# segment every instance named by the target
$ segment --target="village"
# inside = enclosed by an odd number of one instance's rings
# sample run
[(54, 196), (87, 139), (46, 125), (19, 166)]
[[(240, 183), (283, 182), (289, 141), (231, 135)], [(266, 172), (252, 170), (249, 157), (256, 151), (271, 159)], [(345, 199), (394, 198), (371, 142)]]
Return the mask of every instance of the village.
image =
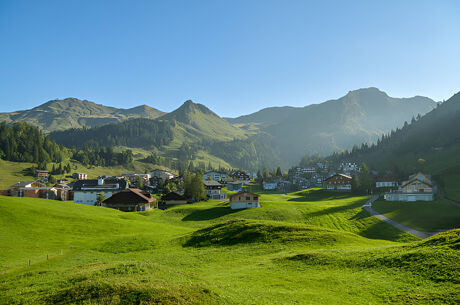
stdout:
[[(119, 176), (100, 176), (95, 179), (88, 179), (88, 174), (77, 172), (51, 183), (48, 179), (50, 173), (45, 170), (36, 170), (36, 181), (21, 181), (4, 190), (0, 190), (0, 195), (18, 197), (26, 197), (65, 201), (72, 201), (77, 204), (94, 205), (106, 207), (128, 212), (135, 211), (145, 211), (154, 208), (166, 209), (167, 207), (182, 204), (189, 204), (203, 200), (211, 199), (229, 203), (231, 209), (257, 208), (261, 206), (258, 193), (285, 193), (313, 188), (322, 188), (328, 191), (345, 192), (356, 192), (354, 184), (361, 173), (361, 166), (353, 162), (341, 162), (338, 166), (334, 167), (324, 163), (318, 162), (308, 167), (293, 167), (283, 174), (279, 169), (272, 172), (254, 173), (242, 170), (210, 171), (204, 173), (198, 172), (201, 182), (197, 187), (203, 192), (203, 196), (193, 195), (186, 191), (185, 178), (165, 169), (157, 169), (147, 173), (123, 173)], [(432, 201), (436, 192), (436, 186), (432, 180), (431, 176), (420, 172), (414, 173), (401, 182), (395, 176), (388, 173), (380, 174), (375, 171), (369, 171), (368, 176), (372, 185), (364, 190), (368, 194), (378, 194), (388, 201), (402, 201), (406, 202), (421, 201)]]

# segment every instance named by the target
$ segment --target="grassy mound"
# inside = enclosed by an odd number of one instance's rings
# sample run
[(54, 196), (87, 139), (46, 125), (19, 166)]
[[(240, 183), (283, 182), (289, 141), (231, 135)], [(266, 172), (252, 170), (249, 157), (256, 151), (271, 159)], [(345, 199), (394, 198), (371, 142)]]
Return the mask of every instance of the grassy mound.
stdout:
[(460, 229), (455, 229), (445, 232), (439, 233), (425, 240), (421, 241), (418, 245), (424, 247), (442, 246), (450, 248), (456, 250), (460, 250)]
[(154, 236), (144, 235), (128, 235), (130, 236), (117, 237), (104, 243), (94, 249), (100, 252), (115, 253), (113, 254), (121, 253), (125, 253), (141, 251), (152, 249), (155, 247), (156, 240)]
[(184, 289), (176, 287), (172, 289), (165, 286), (161, 287), (157, 285), (141, 285), (133, 283), (129, 284), (124, 284), (97, 282), (86, 282), (71, 287), (67, 287), (57, 291), (54, 293), (43, 298), (43, 303), (48, 304), (165, 304), (217, 304), (217, 296), (205, 288)]
[(311, 246), (314, 245), (325, 247), (341, 244), (351, 245), (356, 244), (362, 245), (372, 242), (351, 233), (335, 231), (317, 227), (298, 224), (287, 224), (271, 221), (266, 221), (231, 220), (196, 231), (192, 234), (183, 245), (187, 247), (224, 246), (230, 246), (240, 244), (263, 243), (298, 243), (304, 246), (307, 245)]
[(450, 232), (436, 236), (426, 241), (418, 242), (402, 247), (400, 246), (360, 251), (319, 252), (310, 252), (296, 255), (285, 258), (287, 260), (302, 262), (309, 265), (333, 266), (337, 268), (351, 268), (359, 270), (366, 269), (378, 269), (387, 268), (396, 271), (405, 271), (435, 282), (450, 282), (456, 284), (460, 284), (460, 252), (454, 249), (458, 246), (459, 236), (459, 230), (456, 232)]

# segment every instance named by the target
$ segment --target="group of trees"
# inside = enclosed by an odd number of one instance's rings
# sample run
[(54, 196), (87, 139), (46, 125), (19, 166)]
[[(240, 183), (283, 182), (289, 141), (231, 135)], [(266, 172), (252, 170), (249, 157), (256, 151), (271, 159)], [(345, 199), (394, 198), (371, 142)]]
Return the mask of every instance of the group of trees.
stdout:
[(191, 199), (195, 201), (199, 201), (207, 199), (207, 197), (203, 182), (203, 175), (201, 171), (199, 171), (194, 174), (186, 173), (184, 181), (184, 196), (189, 199)]
[(173, 139), (173, 123), (166, 121), (146, 119), (133, 119), (118, 123), (110, 124), (92, 128), (70, 129), (51, 133), (50, 137), (58, 143), (70, 147), (84, 148), (85, 146), (93, 148), (119, 146), (145, 148), (149, 148), (153, 146), (157, 147), (169, 144)]
[(134, 159), (134, 156), (131, 150), (127, 150), (120, 152), (114, 152), (113, 148), (109, 147), (104, 147), (92, 149), (86, 147), (82, 150), (73, 149), (73, 156), (72, 158), (76, 160), (85, 165), (106, 166), (128, 165), (132, 163)]
[(67, 158), (70, 152), (65, 148), (57, 144), (48, 137), (43, 135), (42, 133), (38, 128), (23, 122), (14, 123), (13, 125), (9, 125), (4, 122), (0, 123), (0, 158), (10, 161), (21, 162), (26, 162), (44, 164), (51, 162), (61, 162)]
[(268, 168), (265, 167), (261, 172), (260, 168), (257, 173), (257, 177), (259, 181), (264, 180), (266, 180), (272, 178), (279, 178), (283, 176), (283, 173), (280, 167), (276, 167), (278, 168), (272, 170), (272, 172), (270, 172)]
[(374, 185), (374, 182), (367, 166), (365, 163), (362, 163), (360, 172), (357, 175), (353, 175), (351, 183), (352, 187), (352, 192), (356, 193), (367, 194), (371, 193), (373, 189)]

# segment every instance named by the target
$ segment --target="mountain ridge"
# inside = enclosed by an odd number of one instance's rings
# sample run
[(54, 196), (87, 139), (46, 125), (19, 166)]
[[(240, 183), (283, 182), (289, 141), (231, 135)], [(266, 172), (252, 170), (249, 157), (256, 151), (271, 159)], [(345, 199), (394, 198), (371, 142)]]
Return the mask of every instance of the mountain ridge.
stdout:
[(81, 100), (74, 98), (61, 99), (51, 100), (29, 110), (24, 110), (7, 113), (0, 113), (0, 121), (5, 121), (9, 123), (16, 122), (28, 122), (39, 127), (47, 132), (76, 128), (100, 126), (105, 124), (119, 122), (135, 118), (148, 118), (153, 119), (163, 115), (166, 113), (146, 105), (142, 105), (126, 109), (102, 105), (86, 100)]

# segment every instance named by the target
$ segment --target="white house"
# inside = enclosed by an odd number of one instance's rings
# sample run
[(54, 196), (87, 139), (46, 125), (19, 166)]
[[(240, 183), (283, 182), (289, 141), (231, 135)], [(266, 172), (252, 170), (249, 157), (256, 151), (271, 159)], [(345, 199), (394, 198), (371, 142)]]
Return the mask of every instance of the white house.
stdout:
[(213, 171), (212, 171), (205, 173), (203, 176), (203, 180), (205, 181), (210, 179), (216, 181), (220, 181), (226, 178), (228, 176), (224, 173), (217, 172)]
[(278, 183), (273, 181), (263, 181), (263, 189), (266, 190), (275, 190), (277, 187)]
[(204, 182), (206, 193), (209, 198), (214, 199), (220, 200), (225, 199), (225, 193), (223, 193), (221, 192), (222, 184), (219, 183), (219, 182), (212, 180), (205, 180)]
[(112, 178), (106, 178), (100, 177), (96, 180), (80, 180), (76, 181), (73, 187), (74, 197), (74, 203), (92, 205), (96, 204), (96, 202), (101, 191), (104, 195), (105, 199), (109, 198), (114, 194), (127, 188), (127, 184), (126, 180), (122, 179)]
[(174, 174), (168, 171), (164, 170), (155, 170), (151, 172), (151, 177), (155, 177), (159, 178), (163, 181), (169, 180), (174, 178)]
[(229, 197), (230, 201), (230, 205), (231, 209), (239, 209), (254, 208), (261, 207), (259, 201), (259, 195), (253, 193), (247, 192), (243, 191), (245, 192), (240, 192), (232, 195)]

